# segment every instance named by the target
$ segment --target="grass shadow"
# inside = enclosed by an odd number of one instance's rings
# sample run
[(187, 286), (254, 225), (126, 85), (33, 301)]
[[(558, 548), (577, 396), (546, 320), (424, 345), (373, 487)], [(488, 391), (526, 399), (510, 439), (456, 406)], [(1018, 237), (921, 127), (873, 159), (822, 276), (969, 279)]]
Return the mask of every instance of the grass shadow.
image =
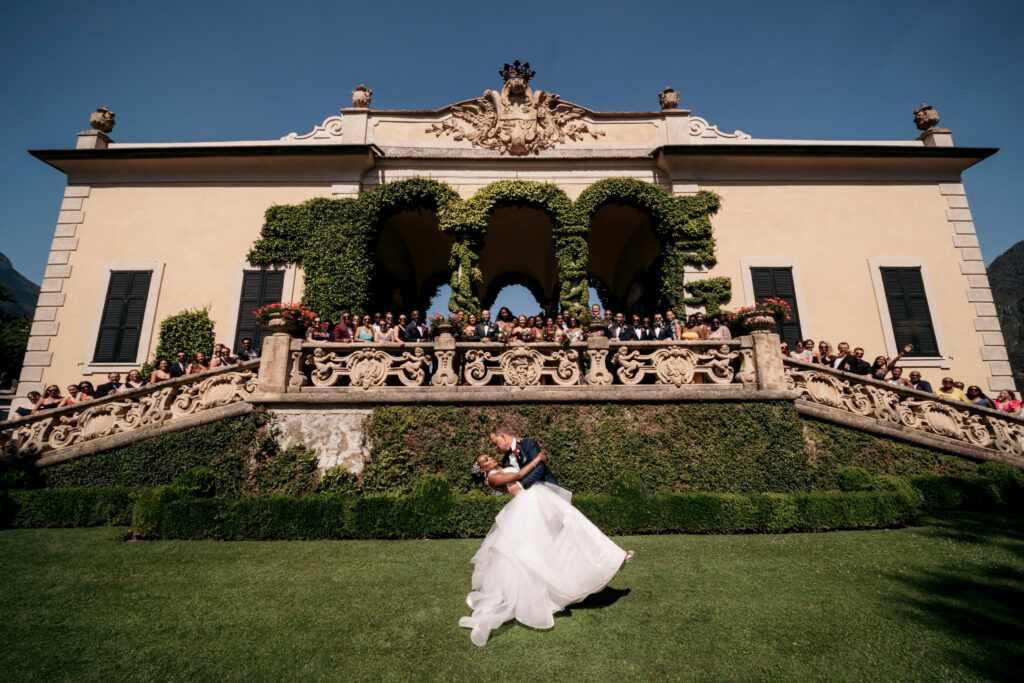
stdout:
[(972, 565), (952, 565), (900, 575), (891, 575), (890, 579), (902, 586), (901, 599), (898, 609), (903, 617), (937, 632), (944, 632), (956, 646), (944, 653), (950, 667), (956, 669), (968, 668), (983, 677), (994, 680), (1018, 680), (1020, 666), (1024, 661), (1024, 573), (1017, 562), (1008, 561), (1006, 555), (1024, 557), (1024, 520), (980, 514), (956, 514), (933, 517), (928, 534), (948, 543), (971, 544), (980, 562)]

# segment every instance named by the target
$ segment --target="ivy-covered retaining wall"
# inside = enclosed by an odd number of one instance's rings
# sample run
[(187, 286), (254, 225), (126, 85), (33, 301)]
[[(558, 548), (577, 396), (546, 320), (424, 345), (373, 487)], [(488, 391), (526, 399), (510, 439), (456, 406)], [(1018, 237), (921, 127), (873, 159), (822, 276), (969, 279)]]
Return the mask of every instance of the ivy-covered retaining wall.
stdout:
[(247, 259), (254, 264), (301, 262), (305, 270), (304, 303), (320, 314), (336, 320), (344, 310), (364, 314), (374, 302), (374, 292), (391, 290), (378, 281), (373, 250), (377, 235), (384, 222), (401, 211), (423, 209), (436, 214), (439, 232), (453, 236), (450, 260), (452, 294), (448, 308), (479, 313), (482, 275), (479, 269), (479, 257), (494, 210), (510, 206), (542, 210), (551, 220), (561, 284), (558, 295), (560, 305), (579, 315), (588, 307), (588, 236), (593, 216), (606, 205), (630, 205), (648, 217), (661, 244), (659, 304), (667, 308), (680, 308), (683, 304), (704, 305), (713, 312), (731, 296), (729, 279), (715, 278), (683, 287), (686, 266), (712, 267), (715, 263), (711, 216), (720, 206), (719, 196), (705, 190), (692, 196), (673, 197), (657, 185), (630, 178), (604, 179), (587, 188), (574, 204), (556, 184), (509, 180), (489, 184), (464, 201), (449, 185), (422, 177), (380, 184), (357, 198), (311, 200), (299, 205), (270, 207), (265, 213), (265, 224)]
[(751, 493), (825, 491), (840, 489), (839, 469), (853, 465), (874, 475), (927, 476), (970, 476), (979, 466), (960, 457), (801, 417), (788, 401), (756, 403), (526, 404), (471, 406), (378, 406), (364, 425), (371, 442), (370, 460), (358, 479), (347, 472), (332, 469), (322, 481), (315, 475), (315, 454), (300, 448), (281, 450), (268, 430), (266, 413), (260, 412), (149, 439), (118, 449), (40, 469), (29, 486), (64, 487), (154, 486), (170, 483), (191, 467), (202, 466), (213, 470), (218, 496), (323, 493), (409, 493), (426, 474), (441, 474), (458, 494), (481, 489), (471, 481), (469, 470), (474, 455), (494, 451), (486, 435), (490, 427), (505, 421), (523, 436), (536, 438), (551, 457), (551, 467), (562, 485), (580, 494), (605, 494), (619, 476), (634, 476), (649, 493), (668, 492)]

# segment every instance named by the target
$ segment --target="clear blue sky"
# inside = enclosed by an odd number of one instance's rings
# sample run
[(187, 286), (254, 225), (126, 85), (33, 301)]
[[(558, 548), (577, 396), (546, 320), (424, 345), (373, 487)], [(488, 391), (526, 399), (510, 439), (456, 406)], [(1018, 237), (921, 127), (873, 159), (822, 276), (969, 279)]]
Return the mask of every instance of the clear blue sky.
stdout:
[(537, 72), (536, 85), (595, 110), (655, 110), (658, 90), (670, 85), (681, 92), (680, 104), (724, 130), (740, 129), (758, 138), (861, 139), (913, 139), (917, 134), (911, 112), (924, 100), (937, 108), (958, 145), (1000, 147), (1000, 153), (965, 173), (964, 181), (987, 263), (1024, 236), (1018, 204), (1024, 190), (1024, 51), (1024, 3), (1016, 2), (737, 2), (733, 3), (625, 2), (406, 3), (400, 2), (64, 2), (6, 3), (0, 36), (0, 92), (7, 103), (0, 115), (0, 249), (26, 277), (40, 282), (64, 185), (64, 176), (28, 155), (26, 149), (74, 147), (76, 131), (88, 128), (88, 114), (101, 104), (117, 113), (116, 142), (147, 142), (275, 139), (295, 130), (303, 134), (350, 102), (350, 89), (363, 82), (374, 90), (374, 108), (432, 109), (475, 96), (498, 84), (500, 64), (517, 58), (530, 61)]

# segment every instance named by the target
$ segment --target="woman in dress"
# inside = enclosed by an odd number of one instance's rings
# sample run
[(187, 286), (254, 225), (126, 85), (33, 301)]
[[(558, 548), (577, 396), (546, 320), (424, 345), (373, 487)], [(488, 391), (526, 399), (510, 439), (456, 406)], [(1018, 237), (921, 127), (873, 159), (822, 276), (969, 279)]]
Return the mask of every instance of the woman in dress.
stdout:
[(129, 371), (125, 382), (118, 388), (117, 392), (125, 392), (145, 386), (147, 383), (143, 378), (139, 370), (134, 369)]
[(574, 316), (570, 316), (568, 320), (568, 328), (565, 333), (565, 334), (569, 339), (571, 343), (582, 341), (584, 340), (584, 330), (580, 328), (578, 319)]
[(209, 366), (205, 353), (201, 352), (197, 352), (194, 356), (188, 367), (186, 374), (195, 374), (209, 370)]
[(904, 347), (903, 351), (890, 361), (886, 356), (877, 356), (871, 367), (871, 377), (876, 380), (881, 381), (885, 381), (888, 374), (896, 365), (899, 360), (913, 349), (913, 345), (909, 344)]
[(61, 395), (59, 385), (54, 384), (47, 386), (41, 399), (36, 405), (33, 411), (35, 413), (59, 407), (63, 404), (65, 398)]
[(1015, 398), (1014, 392), (1007, 390), (1002, 390), (998, 395), (996, 401), (996, 409), (1000, 411), (1015, 415), (1021, 414), (1022, 408), (1022, 401)]
[(375, 330), (375, 341), (385, 343), (405, 343), (399, 336), (399, 328), (393, 325), (393, 318), (391, 313), (389, 313), (381, 322), (378, 330)]
[(491, 456), (484, 454), (475, 459), (474, 469), (497, 494), (510, 493), (515, 497), (502, 509), (473, 559), (472, 591), (467, 597), (467, 603), (473, 611), (472, 616), (460, 618), (459, 625), (471, 629), (471, 641), (478, 646), (485, 645), (492, 630), (513, 618), (527, 626), (539, 629), (552, 628), (554, 614), (604, 588), (622, 566), (632, 558), (633, 552), (621, 549), (571, 504), (571, 492), (541, 480), (524, 490), (517, 482), (546, 457), (542, 453), (521, 469), (514, 467), (501, 468)]
[(680, 336), (681, 340), (697, 340), (701, 338), (696, 330), (697, 325), (694, 316), (690, 316), (687, 320), (684, 328)]
[(506, 332), (511, 334), (516, 325), (516, 321), (508, 308), (503, 306), (499, 311), (496, 323), (500, 331)]
[(355, 337), (356, 341), (363, 342), (373, 342), (376, 338), (376, 330), (372, 327), (371, 317), (368, 315), (364, 315), (361, 320), (361, 324), (357, 327)]
[(94, 387), (92, 383), (88, 381), (83, 381), (78, 385), (79, 391), (79, 402), (86, 401), (94, 399)]
[(476, 333), (476, 327), (479, 322), (475, 313), (470, 313), (467, 319), (467, 323), (462, 330), (462, 339), (468, 341), (475, 341)]
[(518, 318), (517, 323), (511, 331), (511, 339), (519, 341), (523, 341), (524, 335), (527, 335), (530, 328), (528, 320), (525, 315), (520, 315)]
[(60, 405), (61, 408), (79, 403), (81, 400), (79, 396), (79, 389), (78, 385), (72, 384), (67, 387), (68, 396), (65, 399)]
[(818, 351), (813, 361), (815, 363), (826, 365), (831, 365), (835, 359), (835, 355), (830, 344), (826, 341), (823, 340), (819, 342)]
[(970, 402), (974, 405), (995, 410), (997, 409), (996, 405), (992, 400), (986, 396), (979, 386), (975, 385), (967, 386), (966, 394)]
[(157, 362), (156, 367), (151, 373), (150, 378), (151, 382), (159, 382), (171, 379), (170, 370), (170, 362), (165, 358), (160, 358)]

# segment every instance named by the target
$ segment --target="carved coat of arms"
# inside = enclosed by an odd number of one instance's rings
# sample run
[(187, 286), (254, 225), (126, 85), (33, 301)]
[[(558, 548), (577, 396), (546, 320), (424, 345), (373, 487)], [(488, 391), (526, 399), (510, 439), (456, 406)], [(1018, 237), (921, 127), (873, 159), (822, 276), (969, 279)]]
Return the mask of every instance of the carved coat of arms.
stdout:
[(501, 91), (486, 90), (483, 98), (450, 106), (450, 116), (426, 129), (437, 136), (450, 135), (455, 141), (468, 140), (475, 146), (515, 155), (523, 155), (553, 148), (555, 144), (570, 140), (581, 141), (588, 137), (596, 139), (605, 133), (593, 130), (583, 117), (587, 112), (584, 108), (560, 101), (558, 95), (544, 91), (533, 91), (528, 83), (535, 74), (528, 62), (521, 64), (518, 59), (512, 64), (505, 64), (499, 74), (503, 77), (504, 85)]

